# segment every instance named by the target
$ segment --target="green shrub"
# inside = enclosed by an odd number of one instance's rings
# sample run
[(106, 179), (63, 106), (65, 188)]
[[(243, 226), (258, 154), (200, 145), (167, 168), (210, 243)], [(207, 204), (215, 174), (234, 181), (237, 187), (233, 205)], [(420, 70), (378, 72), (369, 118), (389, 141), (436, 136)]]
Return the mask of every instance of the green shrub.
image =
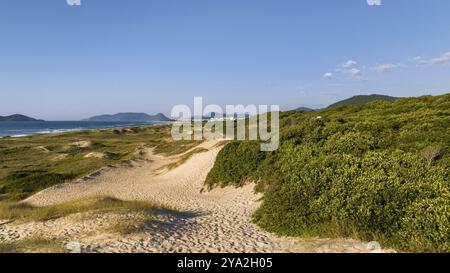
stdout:
[(358, 155), (362, 155), (367, 151), (376, 149), (378, 145), (376, 139), (371, 135), (366, 133), (356, 132), (348, 132), (344, 133), (338, 133), (331, 135), (324, 144), (324, 152), (331, 153), (351, 154)]
[(418, 200), (407, 209), (406, 213), (401, 220), (401, 228), (396, 235), (396, 240), (401, 247), (414, 251), (433, 251), (450, 252), (450, 232), (449, 228), (450, 224), (450, 196), (446, 196), (429, 199)]
[(205, 182), (211, 189), (214, 185), (225, 186), (230, 184), (236, 186), (242, 186), (250, 176), (252, 172), (256, 170), (260, 161), (264, 158), (265, 154), (260, 151), (260, 144), (254, 140), (254, 142), (248, 141), (239, 142), (232, 142), (224, 147), (219, 153), (214, 166), (208, 175)]
[[(305, 236), (332, 236), (336, 234), (340, 236), (350, 236), (367, 240), (378, 240), (388, 245), (407, 250), (421, 250), (450, 251), (446, 244), (448, 237), (448, 216), (438, 214), (450, 210), (449, 201), (436, 204), (434, 217), (441, 220), (432, 222), (440, 228), (424, 227), (420, 229), (410, 228), (411, 222), (425, 224), (425, 219), (405, 220), (410, 219), (417, 202), (443, 196), (448, 196), (448, 181), (445, 181), (445, 168), (430, 166), (417, 155), (400, 153), (389, 154), (385, 152), (370, 152), (361, 158), (350, 155), (329, 155), (313, 156), (311, 149), (287, 145), (280, 150), (282, 163), (281, 169), (284, 182), (275, 190), (266, 192), (263, 204), (255, 215), (256, 222), (267, 229), (284, 235)], [(403, 242), (398, 234), (412, 238), (416, 237), (422, 248), (409, 246)], [(432, 215), (423, 215), (435, 220)]]

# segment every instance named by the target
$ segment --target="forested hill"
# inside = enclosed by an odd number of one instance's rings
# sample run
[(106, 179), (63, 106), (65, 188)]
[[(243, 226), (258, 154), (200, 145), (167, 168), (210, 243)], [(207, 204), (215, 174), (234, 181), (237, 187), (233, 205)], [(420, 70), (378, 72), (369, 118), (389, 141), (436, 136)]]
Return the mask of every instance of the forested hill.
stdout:
[(393, 101), (399, 99), (399, 98), (384, 95), (380, 95), (374, 94), (372, 95), (360, 95), (349, 98), (335, 103), (329, 106), (329, 108), (342, 106), (355, 105), (359, 105), (374, 101)]

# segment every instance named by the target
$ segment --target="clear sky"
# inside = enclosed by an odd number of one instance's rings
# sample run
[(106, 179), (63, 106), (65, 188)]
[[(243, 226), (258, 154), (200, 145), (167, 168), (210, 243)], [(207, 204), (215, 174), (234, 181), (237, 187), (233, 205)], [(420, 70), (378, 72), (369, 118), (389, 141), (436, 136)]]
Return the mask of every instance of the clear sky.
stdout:
[(194, 96), (203, 96), (206, 103), (223, 104), (279, 104), (283, 110), (302, 106), (321, 107), (353, 95), (377, 93), (399, 96), (448, 93), (450, 88), (450, 0), (382, 0), (382, 6), (369, 6), (366, 0), (109, 0), (82, 0), (81, 6), (68, 6), (65, 0), (2, 0), (0, 4), (0, 115), (19, 113), (49, 120), (65, 120), (80, 119), (99, 114), (129, 111), (153, 113), (162, 112), (168, 114), (174, 104), (192, 104)]

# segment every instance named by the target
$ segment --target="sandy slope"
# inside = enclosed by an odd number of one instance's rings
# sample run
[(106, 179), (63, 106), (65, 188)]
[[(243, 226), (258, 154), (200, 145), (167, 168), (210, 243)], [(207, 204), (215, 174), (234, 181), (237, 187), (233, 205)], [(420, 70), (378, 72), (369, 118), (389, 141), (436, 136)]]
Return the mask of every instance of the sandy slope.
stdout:
[(262, 230), (250, 222), (250, 216), (259, 205), (260, 195), (254, 194), (252, 184), (239, 189), (231, 188), (219, 189), (201, 193), (204, 179), (214, 163), (215, 157), (221, 148), (215, 147), (216, 142), (206, 142), (201, 145), (210, 151), (197, 154), (178, 168), (161, 174), (157, 170), (176, 159), (153, 155), (150, 150), (148, 156), (151, 161), (132, 167), (108, 168), (88, 179), (69, 183), (42, 191), (26, 201), (32, 204), (42, 206), (93, 195), (106, 195), (128, 200), (149, 200), (178, 209), (181, 213), (172, 214), (162, 213), (158, 216), (160, 224), (153, 224), (144, 232), (122, 236), (104, 233), (100, 227), (105, 227), (110, 222), (125, 217), (133, 217), (133, 215), (100, 215), (81, 220), (73, 216), (41, 223), (20, 225), (7, 224), (0, 227), (0, 240), (14, 240), (34, 233), (38, 230), (56, 237), (64, 237), (66, 241), (73, 240), (81, 243), (85, 251), (104, 252), (368, 252), (367, 243), (351, 240), (331, 240), (323, 239), (301, 240), (293, 238), (280, 238)]

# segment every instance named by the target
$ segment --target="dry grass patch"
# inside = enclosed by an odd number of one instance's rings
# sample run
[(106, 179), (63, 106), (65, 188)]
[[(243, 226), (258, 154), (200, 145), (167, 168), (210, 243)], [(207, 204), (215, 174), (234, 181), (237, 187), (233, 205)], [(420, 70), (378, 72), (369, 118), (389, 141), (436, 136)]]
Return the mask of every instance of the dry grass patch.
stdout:
[(165, 169), (171, 170), (176, 168), (182, 165), (183, 164), (194, 155), (200, 153), (207, 152), (208, 150), (208, 149), (200, 147), (198, 148), (196, 148), (184, 154), (176, 161), (160, 168), (160, 170)]
[(125, 201), (109, 197), (99, 197), (95, 198), (88, 198), (45, 207), (35, 207), (25, 203), (3, 202), (0, 203), (0, 219), (4, 219), (13, 220), (17, 222), (22, 222), (45, 221), (59, 218), (74, 214), (88, 212), (99, 212), (122, 211), (126, 211), (141, 212), (147, 215), (151, 215), (155, 209), (161, 207), (149, 202), (139, 201)]
[(0, 253), (64, 253), (65, 251), (62, 240), (54, 239), (48, 239), (43, 237), (37, 236), (32, 237), (28, 237), (28, 238), (12, 242), (0, 242)]

